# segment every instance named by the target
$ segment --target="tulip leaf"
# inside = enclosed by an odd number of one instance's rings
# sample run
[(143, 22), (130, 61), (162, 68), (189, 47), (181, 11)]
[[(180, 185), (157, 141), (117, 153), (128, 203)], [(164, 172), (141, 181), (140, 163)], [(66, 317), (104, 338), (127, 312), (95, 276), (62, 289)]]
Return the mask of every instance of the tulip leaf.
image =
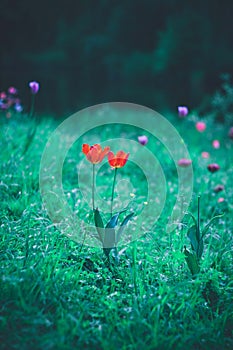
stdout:
[(106, 226), (106, 228), (115, 228), (116, 224), (117, 226), (119, 216), (121, 212), (116, 213), (118, 214), (113, 215), (109, 221)]
[(133, 217), (134, 213), (130, 213), (130, 214), (126, 216), (121, 224), (119, 229), (117, 233), (116, 242), (117, 243), (118, 243), (125, 228), (125, 227), (130, 219)]
[(198, 261), (197, 257), (195, 253), (190, 253), (184, 246), (184, 249), (185, 259), (190, 270), (193, 276), (200, 272), (200, 268), (198, 262)]
[(207, 233), (208, 229), (213, 222), (215, 220), (222, 217), (224, 214), (225, 213), (218, 215), (217, 215), (210, 219), (210, 220), (205, 226), (202, 232), (202, 239), (206, 233)]
[(191, 244), (193, 250), (197, 253), (198, 249), (199, 241), (198, 243), (197, 234), (197, 229), (196, 225), (194, 225), (190, 227), (188, 231), (187, 235), (190, 240)]
[(193, 220), (196, 227), (196, 235), (198, 241), (200, 238), (200, 229), (197, 221), (193, 214), (190, 212), (189, 213), (189, 214)]
[(200, 239), (198, 243), (198, 248), (196, 254), (198, 259), (200, 259), (203, 253), (204, 248), (204, 244), (203, 239)]
[(196, 226), (197, 228), (197, 221), (193, 214), (190, 212), (187, 213), (191, 216), (192, 220), (193, 218), (194, 223)]
[(105, 230), (104, 228), (104, 224), (99, 211), (97, 207), (94, 211), (94, 218), (95, 224), (99, 237), (100, 240), (103, 244), (104, 238), (104, 234)]

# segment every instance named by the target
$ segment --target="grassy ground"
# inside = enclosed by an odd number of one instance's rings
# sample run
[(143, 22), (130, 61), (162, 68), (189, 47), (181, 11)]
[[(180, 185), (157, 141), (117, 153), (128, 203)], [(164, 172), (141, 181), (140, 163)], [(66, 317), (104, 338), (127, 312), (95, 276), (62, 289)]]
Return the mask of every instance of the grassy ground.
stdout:
[[(156, 228), (128, 245), (126, 250), (122, 253), (119, 265), (108, 266), (101, 249), (89, 247), (72, 241), (60, 233), (52, 224), (41, 201), (38, 178), (40, 159), (48, 137), (57, 125), (53, 120), (44, 118), (38, 126), (35, 137), (27, 152), (23, 155), (28, 132), (33, 126), (33, 121), (17, 117), (7, 120), (1, 114), (1, 173), (0, 192), (1, 200), (0, 257), (1, 261), (0, 296), (0, 349), (38, 350), (111, 349), (143, 350), (164, 349), (233, 349), (233, 306), (232, 235), (233, 229), (232, 216), (233, 194), (232, 182), (233, 178), (233, 143), (227, 136), (227, 128), (208, 120), (206, 133), (201, 134), (196, 131), (193, 120), (178, 120), (176, 116), (168, 116), (180, 133), (188, 146), (194, 166), (194, 192), (189, 211), (197, 216), (197, 196), (201, 194), (201, 225), (205, 224), (214, 214), (224, 212), (224, 216), (217, 220), (209, 229), (205, 238), (204, 251), (201, 261), (201, 271), (196, 278), (192, 277), (185, 260), (183, 249), (184, 244), (191, 250), (187, 234), (191, 221), (186, 219), (186, 226), (179, 225), (171, 234), (167, 234), (164, 228), (172, 208), (177, 190), (177, 176), (174, 165), (168, 161), (164, 150), (157, 152), (167, 177), (168, 199)], [(68, 201), (76, 184), (76, 164), (85, 157), (80, 152), (82, 142), (100, 141), (106, 137), (109, 130), (102, 130), (95, 139), (96, 132), (84, 136), (74, 147), (68, 155), (69, 160), (64, 165), (64, 188)], [(142, 174), (137, 169), (132, 172), (132, 164), (128, 163), (122, 170), (121, 176), (127, 178), (131, 176), (137, 189), (135, 205), (144, 201), (146, 197), (143, 188)], [(99, 176), (97, 185), (105, 196), (109, 196), (109, 187), (106, 183), (106, 176)], [(77, 215), (88, 217), (89, 209), (75, 197)], [(221, 168), (218, 173), (212, 174), (206, 170), (207, 164), (218, 162)], [(139, 130), (129, 129), (126, 137), (137, 139)], [(127, 130), (111, 129), (111, 135), (122, 136)], [(210, 142), (217, 138), (221, 143), (220, 149), (213, 149)], [(226, 187), (222, 192), (216, 193), (212, 190), (219, 183)], [(212, 157), (206, 160), (201, 158), (201, 151), (209, 151)], [(142, 223), (135, 218), (136, 228), (140, 232)], [(155, 152), (153, 144), (151, 136), (148, 145)], [(108, 170), (102, 169), (102, 175)], [(220, 197), (225, 199), (219, 202)]]

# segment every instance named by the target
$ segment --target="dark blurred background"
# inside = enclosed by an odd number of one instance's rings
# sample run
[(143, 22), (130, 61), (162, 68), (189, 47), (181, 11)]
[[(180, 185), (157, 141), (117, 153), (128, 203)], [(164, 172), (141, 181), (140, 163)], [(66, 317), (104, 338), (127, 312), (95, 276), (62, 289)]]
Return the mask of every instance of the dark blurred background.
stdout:
[(219, 86), (221, 73), (233, 73), (233, 2), (224, 0), (191, 1), (183, 0), (127, 0), (121, 1), (117, 0), (48, 0), (33, 1), (29, 0), (0, 0), (0, 22), (1, 44), (0, 67), (0, 91), (5, 90), (11, 85), (18, 87), (24, 103), (29, 97), (28, 82), (35, 79), (41, 83), (41, 89), (36, 108), (41, 112), (55, 113), (59, 116), (71, 113), (90, 105), (111, 101), (123, 101), (141, 104), (162, 111), (166, 109), (176, 109), (181, 103), (195, 109), (198, 106), (208, 104), (208, 99)]

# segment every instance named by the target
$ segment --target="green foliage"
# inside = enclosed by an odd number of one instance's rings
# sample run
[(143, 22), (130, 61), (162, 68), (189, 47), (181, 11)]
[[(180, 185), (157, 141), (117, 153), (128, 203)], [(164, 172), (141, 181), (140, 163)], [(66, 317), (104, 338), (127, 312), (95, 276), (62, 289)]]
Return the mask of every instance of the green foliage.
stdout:
[(190, 215), (194, 222), (194, 225), (189, 228), (187, 234), (188, 237), (191, 243), (192, 251), (194, 252), (190, 253), (184, 246), (184, 253), (186, 257), (186, 261), (190, 270), (192, 274), (192, 275), (196, 275), (200, 270), (200, 260), (202, 256), (204, 249), (204, 243), (203, 238), (207, 233), (209, 228), (215, 220), (220, 218), (225, 214), (216, 215), (212, 217), (202, 230), (200, 228), (200, 219), (201, 215), (200, 208), (200, 197), (198, 197), (198, 222), (195, 218), (190, 212)]
[(125, 227), (130, 219), (134, 216), (134, 213), (131, 213), (127, 215), (123, 220), (121, 224), (119, 229), (118, 230), (116, 238), (116, 243), (119, 243), (121, 237), (125, 228)]
[(203, 240), (204, 239), (200, 238), (200, 233), (199, 235), (197, 227), (198, 226), (194, 225), (193, 226), (192, 225), (188, 231), (188, 238), (189, 238), (191, 243), (192, 249), (195, 253), (198, 259), (200, 259), (202, 255), (203, 251)]
[(231, 80), (231, 76), (229, 74), (225, 74), (221, 76), (222, 80), (222, 84), (220, 88), (214, 94), (212, 98), (211, 105), (212, 109), (211, 111), (213, 114), (216, 121), (227, 124), (229, 126), (233, 125), (232, 124), (233, 100), (233, 85)]
[(200, 268), (197, 256), (195, 253), (190, 253), (186, 248), (186, 246), (184, 246), (184, 249), (185, 259), (192, 274), (194, 276), (199, 273), (200, 269)]
[(104, 242), (104, 224), (99, 211), (97, 207), (94, 211), (94, 216), (95, 224), (97, 231), (99, 235), (99, 238), (102, 243)]
[[(233, 345), (232, 264), (232, 185), (233, 175), (227, 159), (231, 157), (232, 150), (230, 141), (212, 153), (213, 160), (221, 160), (221, 172), (209, 180), (205, 160), (199, 159), (200, 152), (210, 146), (208, 137), (200, 140), (195, 130), (189, 127), (188, 141), (192, 159), (198, 159), (194, 166), (195, 178), (194, 193), (202, 193), (202, 203), (200, 231), (205, 244), (205, 249), (201, 259), (201, 273), (196, 273), (197, 268), (193, 251), (182, 253), (183, 247), (189, 243), (186, 233), (191, 225), (179, 227), (168, 236), (164, 231), (176, 191), (176, 175), (170, 162), (163, 162), (167, 155), (150, 137), (149, 142), (151, 152), (162, 159), (169, 186), (168, 200), (155, 228), (120, 250), (121, 264), (106, 265), (102, 250), (76, 243), (64, 236), (54, 227), (41, 203), (38, 180), (38, 175), (41, 156), (49, 135), (57, 127), (56, 123), (46, 116), (41, 122), (26, 155), (22, 156), (26, 133), (32, 124), (29, 120), (1, 120), (0, 140), (1, 144), (0, 219), (0, 301), (0, 348), (4, 350), (13, 349), (28, 350), (57, 349), (61, 350), (80, 349), (114, 350), (119, 349), (157, 349), (180, 350), (188, 348), (192, 350), (231, 349)], [(67, 156), (69, 161), (64, 163), (63, 179), (64, 191), (70, 206), (84, 219), (89, 212), (79, 191), (72, 192), (77, 186), (76, 164), (83, 158), (79, 153), (80, 145), (74, 145)], [(135, 209), (143, 199), (144, 184), (140, 171), (127, 173), (138, 187), (135, 197)], [(131, 227), (131, 214), (119, 216), (115, 229), (116, 237), (123, 237), (122, 229)], [(89, 137), (118, 137), (126, 131), (119, 128), (98, 133), (94, 129)], [(95, 212), (95, 221), (100, 230), (96, 232), (101, 242), (108, 221)], [(104, 176), (100, 176), (98, 185), (103, 196), (107, 191)], [(218, 183), (224, 183), (225, 191), (217, 194), (211, 190)], [(214, 124), (209, 128), (212, 138), (218, 132), (224, 136), (225, 130), (216, 129)], [(187, 124), (175, 124), (185, 138), (187, 130)], [(191, 265), (196, 278), (191, 280), (185, 260)], [(127, 137), (136, 140), (137, 130), (127, 131)], [(211, 220), (224, 209), (225, 215), (216, 219), (213, 226)], [(137, 233), (141, 233), (143, 223), (138, 219)], [(196, 202), (190, 204), (190, 211), (195, 212)], [(225, 202), (217, 202), (220, 196), (224, 198)], [(114, 226), (115, 218), (110, 226)]]
[(97, 207), (94, 211), (94, 217), (95, 225), (99, 235), (99, 238), (102, 244), (105, 255), (109, 258), (109, 255), (112, 249), (114, 249), (114, 255), (117, 261), (118, 261), (117, 252), (117, 248), (116, 250), (117, 245), (119, 242), (124, 229), (130, 219), (133, 217), (134, 213), (131, 213), (126, 216), (123, 220), (117, 232), (116, 231), (116, 227), (118, 223), (119, 215), (124, 212), (126, 211), (124, 210), (113, 215), (110, 219), (106, 225), (104, 230), (104, 224), (99, 211)]

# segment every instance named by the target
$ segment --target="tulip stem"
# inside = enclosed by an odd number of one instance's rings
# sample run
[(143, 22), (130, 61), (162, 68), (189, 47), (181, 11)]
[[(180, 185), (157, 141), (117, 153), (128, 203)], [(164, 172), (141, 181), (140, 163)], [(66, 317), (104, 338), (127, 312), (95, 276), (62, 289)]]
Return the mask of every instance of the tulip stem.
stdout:
[(34, 111), (35, 103), (35, 94), (32, 94), (31, 101), (31, 106), (29, 116), (31, 119), (34, 115)]
[(94, 191), (95, 193), (95, 164), (93, 164), (93, 174), (92, 189), (92, 201), (93, 213), (95, 209)]
[(200, 195), (198, 195), (198, 218), (197, 222), (198, 228), (198, 236), (200, 239)]
[(117, 172), (117, 168), (115, 168), (114, 174), (113, 185), (112, 189), (111, 204), (111, 216), (112, 218), (113, 208), (113, 204), (114, 194), (116, 179)]
[(24, 148), (22, 154), (22, 156), (24, 156), (32, 142), (36, 133), (37, 128), (38, 120), (35, 116), (34, 114), (35, 110), (35, 94), (32, 94), (31, 101), (31, 105), (29, 114), (29, 118), (32, 120), (33, 120), (34, 125), (33, 127), (29, 129), (27, 136), (27, 140), (26, 140)]

